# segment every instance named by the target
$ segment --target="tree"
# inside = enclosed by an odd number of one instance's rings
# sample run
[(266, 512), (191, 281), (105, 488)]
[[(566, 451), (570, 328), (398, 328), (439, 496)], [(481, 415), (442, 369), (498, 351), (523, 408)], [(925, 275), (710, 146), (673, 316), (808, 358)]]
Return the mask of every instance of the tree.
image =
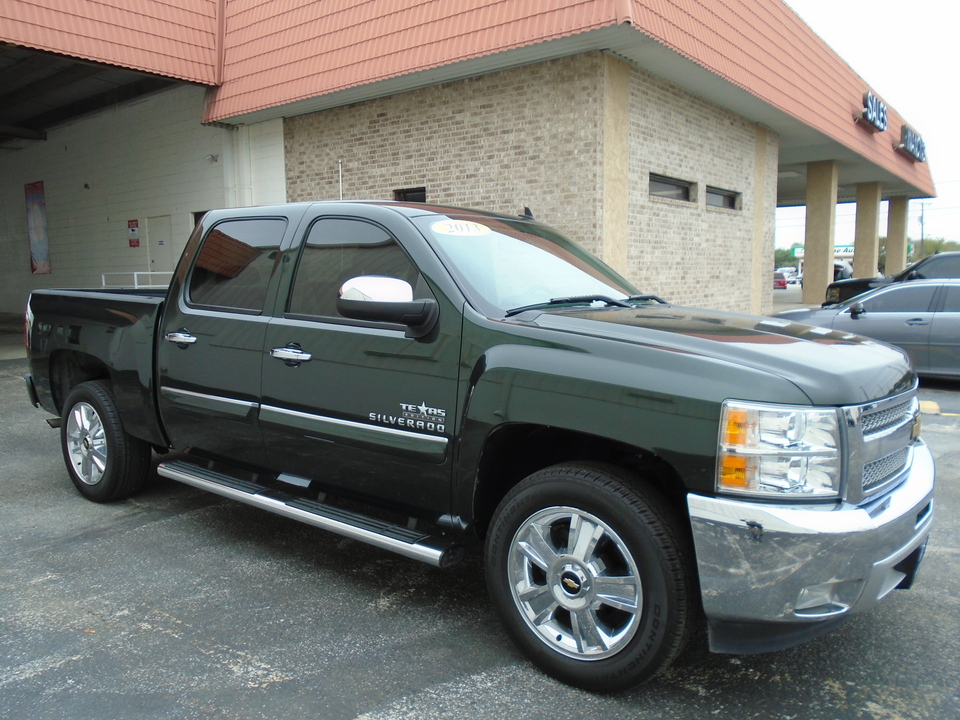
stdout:
[(798, 267), (799, 265), (798, 259), (794, 255), (795, 248), (804, 247), (800, 244), (795, 244), (790, 248), (775, 248), (774, 261), (774, 269), (780, 267), (791, 266)]

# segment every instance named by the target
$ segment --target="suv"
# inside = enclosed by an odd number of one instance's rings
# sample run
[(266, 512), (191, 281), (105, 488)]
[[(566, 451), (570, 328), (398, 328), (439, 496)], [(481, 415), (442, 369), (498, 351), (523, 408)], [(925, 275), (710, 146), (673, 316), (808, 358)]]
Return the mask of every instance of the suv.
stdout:
[(938, 253), (923, 259), (894, 275), (875, 278), (852, 278), (833, 282), (827, 288), (824, 306), (839, 303), (867, 291), (890, 283), (921, 279), (960, 278), (960, 251)]

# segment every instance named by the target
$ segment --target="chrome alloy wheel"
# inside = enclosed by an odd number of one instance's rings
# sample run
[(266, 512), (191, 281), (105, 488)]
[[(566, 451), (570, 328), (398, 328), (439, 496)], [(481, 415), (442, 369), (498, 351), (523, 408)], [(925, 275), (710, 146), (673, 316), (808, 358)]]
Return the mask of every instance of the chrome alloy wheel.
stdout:
[(100, 482), (106, 469), (107, 457), (107, 445), (105, 431), (101, 418), (93, 407), (85, 402), (79, 402), (72, 408), (67, 420), (66, 436), (69, 459), (76, 475), (80, 481), (87, 485), (95, 485)]
[(611, 527), (595, 516), (577, 508), (562, 506), (541, 509), (522, 523), (511, 541), (507, 569), (513, 600), (527, 624), (548, 647), (569, 657), (581, 660), (600, 660), (616, 654), (630, 642), (639, 627), (643, 603), (642, 585), (636, 563), (623, 540)]

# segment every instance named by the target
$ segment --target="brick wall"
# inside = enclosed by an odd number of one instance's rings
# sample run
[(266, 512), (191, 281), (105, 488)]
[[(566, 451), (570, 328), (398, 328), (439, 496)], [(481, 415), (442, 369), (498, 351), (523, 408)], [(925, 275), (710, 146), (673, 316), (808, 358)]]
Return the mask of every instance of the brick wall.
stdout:
[[(746, 312), (751, 306), (751, 271), (755, 237), (758, 232), (767, 278), (758, 304), (764, 313), (772, 311), (772, 282), (778, 151), (777, 136), (762, 132), (759, 138), (755, 124), (702, 100), (642, 70), (634, 69), (631, 79), (630, 182), (630, 238), (627, 276), (644, 290), (685, 305)], [(649, 173), (692, 182), (696, 185), (696, 200), (690, 203), (649, 196)], [(706, 206), (706, 186), (741, 193), (740, 207), (734, 211)], [(756, 179), (757, 141), (763, 144), (765, 171), (758, 186)], [(756, 202), (762, 203), (759, 228), (755, 217)]]
[(442, 85), (285, 120), (288, 200), (338, 199), (338, 161), (342, 161), (344, 199), (393, 199), (394, 189), (426, 187), (428, 201), (519, 215), (529, 205), (537, 218), (590, 245), (595, 244), (599, 226), (600, 115), (602, 87), (597, 86), (603, 56), (593, 53)]
[[(537, 218), (577, 240), (596, 254), (602, 253), (604, 54), (593, 52), (284, 120), (288, 200), (338, 199), (341, 161), (344, 199), (392, 199), (394, 189), (426, 187), (427, 201), (516, 214), (529, 205)], [(751, 298), (750, 272), (756, 245), (768, 260), (766, 264), (772, 272), (777, 153), (776, 136), (764, 134), (766, 167), (763, 187), (755, 187), (757, 130), (750, 122), (701, 100), (641, 70), (632, 67), (630, 78), (628, 237), (627, 267), (618, 269), (642, 289), (678, 303), (746, 312), (753, 302), (767, 311), (772, 307), (772, 283), (767, 282), (764, 298)], [(700, 192), (695, 203), (678, 203), (648, 197), (649, 172), (696, 182)], [(706, 208), (705, 185), (743, 193), (739, 210)], [(754, 211), (758, 197), (763, 204), (759, 225)]]

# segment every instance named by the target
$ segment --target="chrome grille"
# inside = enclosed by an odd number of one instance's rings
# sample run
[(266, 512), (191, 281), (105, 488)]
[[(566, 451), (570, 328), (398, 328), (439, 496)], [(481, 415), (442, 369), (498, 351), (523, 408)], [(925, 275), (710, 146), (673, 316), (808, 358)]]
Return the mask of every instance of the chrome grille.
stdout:
[(911, 417), (913, 400), (908, 400), (897, 405), (877, 411), (864, 414), (861, 418), (862, 431), (865, 437), (898, 425), (904, 422)]
[(846, 500), (856, 504), (867, 501), (886, 491), (902, 477), (913, 457), (911, 449), (915, 440), (916, 419), (919, 414), (919, 404), (916, 387), (898, 396), (887, 398), (863, 405), (844, 408), (848, 428), (846, 449), (850, 482), (846, 489)]
[(905, 447), (884, 457), (866, 464), (863, 471), (863, 493), (869, 493), (883, 484), (886, 480), (890, 479), (904, 469), (909, 457), (909, 448)]

